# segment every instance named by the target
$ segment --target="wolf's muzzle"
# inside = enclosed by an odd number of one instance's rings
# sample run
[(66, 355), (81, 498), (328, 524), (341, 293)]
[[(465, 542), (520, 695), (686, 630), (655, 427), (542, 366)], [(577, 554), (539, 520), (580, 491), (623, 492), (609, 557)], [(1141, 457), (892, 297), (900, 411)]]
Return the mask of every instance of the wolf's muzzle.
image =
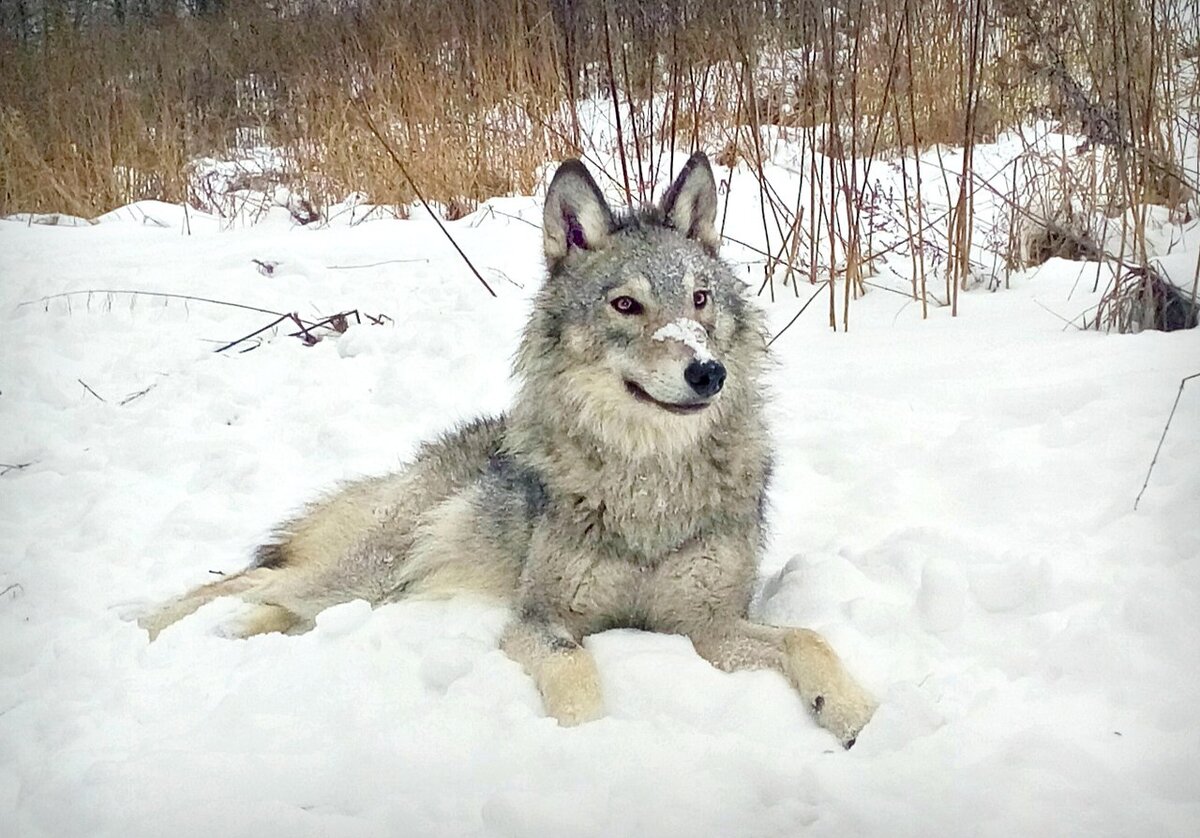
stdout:
[(726, 368), (718, 362), (713, 360), (693, 361), (684, 369), (684, 377), (687, 382), (698, 395), (704, 398), (710, 397), (721, 391), (726, 375)]

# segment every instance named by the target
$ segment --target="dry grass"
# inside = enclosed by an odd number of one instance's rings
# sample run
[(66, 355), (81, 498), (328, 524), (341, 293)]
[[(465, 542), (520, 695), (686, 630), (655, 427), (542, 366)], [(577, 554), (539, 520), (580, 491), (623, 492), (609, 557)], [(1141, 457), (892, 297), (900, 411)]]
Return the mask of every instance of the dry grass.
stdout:
[(478, 4), (469, 20), (444, 13), (438, 4), (375, 3), (360, 17), (317, 8), (304, 15), (279, 18), (255, 3), (233, 4), (227, 17), (199, 20), (183, 18), (55, 31), (33, 43), (3, 42), (0, 53), (5, 69), (0, 96), (0, 211), (62, 209), (88, 216), (143, 197), (199, 201), (189, 193), (188, 161), (201, 156), (230, 156), (248, 145), (265, 144), (286, 150), (286, 177), (322, 201), (362, 189), (380, 203), (406, 203), (414, 198), (359, 117), (362, 107), (390, 126), (425, 191), (444, 202), (529, 190), (536, 167), (565, 149), (562, 140), (530, 129), (525, 106), (534, 117), (556, 101), (555, 53), (511, 17), (524, 3)]
[[(1088, 140), (1087, 168), (1026, 164), (1034, 189), (1010, 195), (1010, 265), (1071, 251), (1090, 256), (1088, 232), (1096, 214), (1119, 215), (1127, 254), (1146, 240), (1135, 209), (1154, 202), (1185, 212), (1196, 186), (1179, 165), (1182, 143), (1200, 134), (1196, 65), (1200, 54), (1197, 0), (1096, 0), (1067, 4), (1045, 0), (886, 0), (731, 4), (714, 0), (447, 0), (443, 2), (302, 0), (277, 4), (227, 0), (219, 15), (116, 20), (85, 0), (48, 0), (26, 6), (59, 10), (55, 15), (22, 22), (8, 5), (0, 24), (0, 213), (66, 211), (86, 218), (141, 197), (212, 206), (189, 164), (201, 156), (231, 159), (251, 145), (269, 145), (285, 155), (275, 171), (250, 175), (306, 194), (317, 212), (355, 191), (377, 203), (405, 205), (415, 200), (413, 183), (449, 217), (462, 216), (487, 196), (532, 192), (545, 163), (569, 155), (608, 159), (580, 123), (580, 103), (600, 97), (614, 104), (619, 170), (607, 172), (630, 202), (650, 199), (673, 152), (707, 147), (722, 164), (744, 163), (761, 177), (760, 216), (766, 243), (763, 292), (827, 282), (830, 327), (846, 328), (850, 299), (864, 291), (877, 255), (864, 167), (883, 157), (903, 161), (946, 145), (965, 149), (960, 166), (943, 177), (950, 213), (932, 216), (918, 165), (905, 178), (899, 207), (911, 246), (914, 300), (955, 308), (974, 270), (975, 144), (1032, 119), (1048, 120)], [(809, 152), (808, 189), (789, 196), (775, 194), (762, 174), (781, 138)], [(368, 128), (364, 114), (385, 128), (411, 179), (404, 178)], [(923, 243), (940, 240), (933, 262)]]

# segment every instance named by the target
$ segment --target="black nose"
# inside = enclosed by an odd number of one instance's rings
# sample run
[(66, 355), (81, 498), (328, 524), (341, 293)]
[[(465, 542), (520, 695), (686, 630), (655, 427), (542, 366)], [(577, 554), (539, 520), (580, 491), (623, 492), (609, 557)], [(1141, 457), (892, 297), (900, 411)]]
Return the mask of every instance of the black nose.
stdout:
[(702, 397), (710, 397), (721, 390), (726, 376), (726, 370), (722, 364), (713, 360), (706, 361), (692, 361), (684, 370), (685, 379), (695, 392)]

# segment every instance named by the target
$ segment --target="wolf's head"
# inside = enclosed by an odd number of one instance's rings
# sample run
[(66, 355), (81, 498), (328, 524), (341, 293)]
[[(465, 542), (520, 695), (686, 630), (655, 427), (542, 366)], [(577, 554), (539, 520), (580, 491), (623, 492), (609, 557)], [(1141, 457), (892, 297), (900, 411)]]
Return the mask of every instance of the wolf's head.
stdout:
[(605, 441), (642, 450), (693, 442), (746, 401), (764, 355), (761, 316), (747, 301), (745, 287), (717, 256), (720, 238), (716, 228), (717, 190), (711, 167), (702, 153), (691, 158), (658, 206), (623, 214), (613, 213), (584, 165), (575, 159), (561, 164), (550, 185), (544, 211), (544, 245), (549, 274), (535, 306), (518, 361), (518, 373), (525, 381), (524, 396), (551, 400), (573, 420)]

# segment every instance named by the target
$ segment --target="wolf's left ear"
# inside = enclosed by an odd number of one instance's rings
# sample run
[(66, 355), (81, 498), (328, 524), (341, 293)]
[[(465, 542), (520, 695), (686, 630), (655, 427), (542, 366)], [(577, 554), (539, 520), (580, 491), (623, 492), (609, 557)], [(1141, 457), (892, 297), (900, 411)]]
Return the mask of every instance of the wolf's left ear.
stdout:
[(662, 200), (661, 211), (666, 221), (685, 236), (699, 242), (715, 255), (719, 249), (720, 237), (715, 226), (717, 203), (717, 191), (715, 179), (708, 159), (702, 152), (697, 152), (690, 157), (683, 169)]
[(552, 269), (567, 256), (571, 250), (595, 250), (603, 246), (611, 234), (614, 222), (612, 214), (601, 191), (582, 163), (575, 158), (560, 164), (549, 186), (544, 209), (544, 247), (547, 263)]

